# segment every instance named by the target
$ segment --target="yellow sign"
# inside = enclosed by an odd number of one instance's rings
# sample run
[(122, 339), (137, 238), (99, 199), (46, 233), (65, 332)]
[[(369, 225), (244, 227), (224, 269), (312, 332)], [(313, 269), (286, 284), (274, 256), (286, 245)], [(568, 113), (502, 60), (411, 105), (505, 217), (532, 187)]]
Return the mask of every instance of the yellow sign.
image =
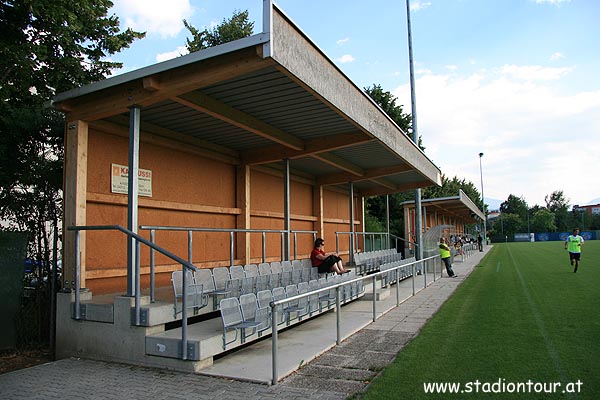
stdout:
[[(126, 166), (115, 164), (111, 164), (111, 192), (113, 193), (128, 194), (128, 167)], [(138, 169), (138, 184), (139, 196), (152, 197), (152, 170)]]

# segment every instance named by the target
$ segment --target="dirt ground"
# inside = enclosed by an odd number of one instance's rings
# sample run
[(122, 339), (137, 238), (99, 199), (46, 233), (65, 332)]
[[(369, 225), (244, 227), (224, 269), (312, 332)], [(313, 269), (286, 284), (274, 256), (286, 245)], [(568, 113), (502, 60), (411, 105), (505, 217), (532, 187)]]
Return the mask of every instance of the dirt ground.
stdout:
[(34, 349), (0, 351), (0, 374), (9, 372), (37, 365), (53, 361), (54, 359), (52, 351), (48, 348), (36, 348)]

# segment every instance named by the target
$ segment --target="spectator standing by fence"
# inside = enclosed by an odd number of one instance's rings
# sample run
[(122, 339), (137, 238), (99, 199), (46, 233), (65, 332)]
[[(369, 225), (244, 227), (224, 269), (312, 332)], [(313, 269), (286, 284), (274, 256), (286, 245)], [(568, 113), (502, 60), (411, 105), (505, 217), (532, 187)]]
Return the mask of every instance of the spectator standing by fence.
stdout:
[(454, 273), (451, 263), (451, 252), (449, 247), (444, 237), (440, 238), (439, 246), (440, 256), (445, 265), (447, 272), (449, 277), (454, 277), (458, 276)]

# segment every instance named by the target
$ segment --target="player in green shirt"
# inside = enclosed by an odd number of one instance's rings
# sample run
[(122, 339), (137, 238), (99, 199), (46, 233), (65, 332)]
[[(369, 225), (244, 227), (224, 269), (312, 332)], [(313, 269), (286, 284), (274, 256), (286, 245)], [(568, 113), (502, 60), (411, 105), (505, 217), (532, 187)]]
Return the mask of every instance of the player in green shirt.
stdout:
[(572, 267), (574, 264), (574, 273), (576, 273), (580, 262), (581, 248), (584, 243), (584, 239), (579, 234), (579, 229), (575, 228), (572, 235), (569, 235), (565, 242), (564, 248), (569, 251), (570, 260)]

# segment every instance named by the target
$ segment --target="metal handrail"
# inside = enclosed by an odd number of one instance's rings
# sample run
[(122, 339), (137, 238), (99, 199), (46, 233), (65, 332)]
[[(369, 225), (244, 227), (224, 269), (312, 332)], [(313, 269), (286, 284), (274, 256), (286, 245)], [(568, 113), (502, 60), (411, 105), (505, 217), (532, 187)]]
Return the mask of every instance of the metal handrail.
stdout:
[(187, 297), (186, 268), (193, 271), (198, 270), (192, 263), (184, 260), (178, 256), (135, 233), (119, 225), (106, 225), (102, 226), (71, 226), (66, 229), (75, 232), (75, 299), (75, 319), (80, 321), (80, 270), (81, 266), (80, 251), (80, 231), (99, 231), (116, 230), (125, 234), (129, 237), (135, 239), (136, 243), (135, 277), (136, 281), (135, 286), (135, 325), (140, 327), (140, 315), (141, 311), (140, 298), (140, 243), (147, 245), (152, 249), (174, 260), (182, 265), (182, 284), (183, 288), (182, 311), (182, 359), (187, 360)]
[[(186, 227), (168, 226), (150, 226), (144, 225), (139, 227), (142, 230), (150, 230), (150, 239), (154, 244), (155, 240), (156, 231), (173, 231), (188, 232), (188, 262), (191, 264), (193, 260), (192, 236), (192, 232), (217, 232), (230, 234), (230, 266), (234, 266), (234, 248), (235, 246), (234, 233), (262, 233), (262, 262), (266, 262), (266, 233), (277, 233), (281, 235), (281, 259), (284, 260), (285, 248), (284, 235), (289, 232), (286, 230), (266, 229), (219, 228)], [(151, 248), (150, 259), (150, 296), (151, 302), (154, 302), (154, 294), (155, 290), (154, 285), (154, 278), (155, 260), (153, 251)], [(291, 230), (290, 233), (294, 233), (294, 259), (296, 259), (296, 233), (312, 233), (315, 240), (317, 231), (297, 230)]]
[[(412, 266), (412, 274), (413, 296), (416, 294), (414, 285), (415, 275), (415, 265), (421, 263), (424, 267), (426, 262), (434, 260), (434, 277), (435, 275), (435, 260), (440, 260), (439, 255), (426, 258), (394, 267), (389, 269), (371, 274), (367, 276), (359, 277), (322, 288), (280, 300), (270, 302), (271, 313), (272, 341), (272, 379), (271, 384), (276, 385), (279, 379), (277, 369), (277, 355), (278, 335), (277, 312), (277, 307), (283, 304), (307, 297), (333, 289), (336, 289), (336, 345), (341, 344), (341, 317), (340, 288), (344, 286), (352, 283), (369, 279), (372, 280), (373, 292), (373, 323), (377, 318), (376, 303), (377, 299), (376, 292), (376, 278), (395, 270), (408, 266)], [(396, 307), (400, 306), (400, 296), (399, 281), (396, 281)]]

